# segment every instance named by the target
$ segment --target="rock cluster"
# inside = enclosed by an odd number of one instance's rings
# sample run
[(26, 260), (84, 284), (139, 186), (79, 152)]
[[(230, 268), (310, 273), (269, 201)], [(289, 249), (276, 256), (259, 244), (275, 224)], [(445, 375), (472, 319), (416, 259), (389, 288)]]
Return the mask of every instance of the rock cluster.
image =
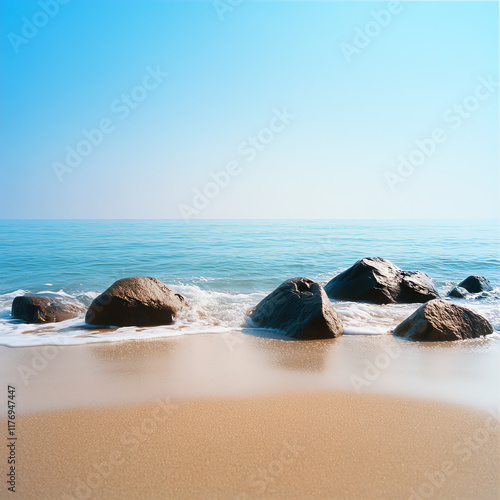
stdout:
[(343, 300), (371, 302), (377, 304), (402, 303), (422, 303), (440, 297), (430, 277), (421, 272), (405, 272), (386, 259), (376, 257), (361, 259), (348, 269), (335, 277), (325, 286), (325, 290), (330, 298)]
[[(431, 278), (422, 272), (408, 272), (402, 270), (386, 259), (377, 257), (361, 259), (352, 266), (329, 281), (324, 288), (313, 280), (303, 277), (287, 279), (248, 313), (253, 327), (277, 330), (292, 338), (304, 340), (336, 338), (343, 334), (343, 324), (329, 299), (345, 300), (381, 304), (408, 303), (425, 303), (421, 307), (394, 329), (393, 335), (407, 339), (423, 341), (442, 341), (471, 339), (493, 333), (492, 327), (486, 319), (471, 310), (454, 304), (449, 300), (441, 300)], [(106, 327), (136, 326), (143, 327), (172, 324), (180, 311), (188, 306), (187, 299), (157, 279), (150, 277), (132, 277), (118, 280), (92, 301), (86, 313), (85, 322), (91, 325)], [(57, 298), (29, 294), (14, 298), (12, 306), (12, 317), (31, 323), (59, 322), (76, 317), (84, 311), (83, 305), (75, 302), (63, 301)], [(448, 296), (460, 298), (493, 290), (490, 282), (482, 276), (469, 276), (450, 292)]]
[(490, 282), (485, 277), (481, 276), (473, 275), (475, 276), (470, 276), (463, 280), (458, 286), (453, 288), (448, 294), (448, 296), (456, 298), (464, 298), (470, 294), (475, 294), (483, 292), (491, 291), (493, 288)]

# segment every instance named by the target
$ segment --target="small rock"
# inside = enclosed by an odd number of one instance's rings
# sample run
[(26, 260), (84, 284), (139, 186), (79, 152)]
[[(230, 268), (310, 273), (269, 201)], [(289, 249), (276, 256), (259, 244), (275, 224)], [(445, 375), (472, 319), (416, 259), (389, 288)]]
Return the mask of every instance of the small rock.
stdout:
[(482, 276), (474, 275), (475, 276), (470, 276), (465, 279), (456, 287), (451, 290), (448, 294), (448, 296), (458, 298), (465, 298), (468, 293), (477, 293), (490, 291), (494, 290), (489, 280)]
[(68, 303), (52, 297), (27, 294), (26, 295), (15, 297), (13, 301), (11, 314), (15, 318), (23, 320), (29, 323), (42, 323), (59, 322), (76, 317), (85, 309), (77, 304)]

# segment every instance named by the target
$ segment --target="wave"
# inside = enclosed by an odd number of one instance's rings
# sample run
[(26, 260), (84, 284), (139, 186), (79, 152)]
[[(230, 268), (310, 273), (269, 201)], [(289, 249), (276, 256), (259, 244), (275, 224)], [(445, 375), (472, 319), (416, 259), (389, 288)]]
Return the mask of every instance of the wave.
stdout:
[[(145, 327), (96, 328), (84, 323), (84, 313), (75, 318), (58, 323), (42, 324), (27, 324), (11, 318), (10, 314), (13, 298), (31, 292), (27, 290), (17, 290), (0, 296), (0, 345), (11, 347), (46, 345), (69, 345), (127, 340), (149, 339), (180, 335), (207, 333), (228, 333), (233, 331), (258, 332), (249, 322), (247, 314), (248, 310), (257, 304), (269, 291), (246, 293), (217, 291), (204, 289), (196, 284), (180, 282), (170, 285), (190, 300), (190, 307), (180, 313), (175, 323), (167, 326)], [(377, 305), (344, 301), (333, 301), (334, 307), (343, 321), (345, 334), (358, 335), (379, 335), (390, 334), (393, 328), (416, 310), (421, 304), (401, 304)], [(488, 319), (496, 332), (500, 332), (500, 288), (495, 288), (493, 291), (463, 299), (455, 299), (456, 303), (470, 308)], [(63, 301), (77, 301), (88, 307), (92, 301), (100, 292), (92, 291), (72, 293), (61, 289), (57, 291), (45, 290), (37, 293), (56, 297)], [(439, 283), (439, 290), (444, 296), (455, 283)], [(213, 279), (200, 277), (193, 281), (206, 286)]]

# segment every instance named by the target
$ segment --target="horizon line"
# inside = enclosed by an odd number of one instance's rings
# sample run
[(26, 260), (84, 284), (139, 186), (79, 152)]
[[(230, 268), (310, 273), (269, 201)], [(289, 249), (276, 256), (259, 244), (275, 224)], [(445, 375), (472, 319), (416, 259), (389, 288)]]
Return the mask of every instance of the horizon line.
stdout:
[(0, 221), (95, 221), (110, 221), (114, 220), (119, 221), (175, 221), (184, 222), (187, 224), (194, 222), (233, 221), (451, 221), (481, 221), (500, 222), (500, 215), (497, 217), (471, 218), (215, 218), (211, 219), (207, 218), (194, 219), (172, 218), (122, 218), (118, 217), (112, 218), (36, 218), (4, 218), (0, 217)]

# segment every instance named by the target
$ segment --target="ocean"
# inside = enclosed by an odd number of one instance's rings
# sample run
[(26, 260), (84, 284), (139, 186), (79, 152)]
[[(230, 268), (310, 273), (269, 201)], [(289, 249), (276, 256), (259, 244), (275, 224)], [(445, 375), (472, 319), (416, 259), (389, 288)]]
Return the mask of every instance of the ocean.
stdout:
[[(484, 275), (493, 283), (495, 289), (481, 298), (458, 299), (456, 303), (467, 306), (485, 316), (494, 326), (493, 342), (500, 341), (500, 279), (498, 222), (489, 221), (355, 220), (81, 220), (2, 220), (0, 226), (0, 345), (15, 347), (44, 344), (62, 345), (150, 338), (211, 332), (220, 333), (238, 330), (262, 335), (247, 323), (246, 311), (285, 280), (292, 277), (305, 276), (324, 284), (363, 257), (385, 257), (404, 270), (425, 272), (433, 278), (442, 296), (470, 274)], [(28, 325), (10, 317), (12, 301), (17, 294), (37, 293), (78, 300), (88, 306), (95, 297), (118, 279), (132, 276), (154, 276), (187, 297), (192, 304), (173, 325), (148, 328), (119, 328), (97, 330), (84, 323), (84, 316), (56, 324)], [(342, 319), (346, 334), (384, 335), (416, 309), (418, 304), (376, 305), (339, 301), (332, 301)]]

